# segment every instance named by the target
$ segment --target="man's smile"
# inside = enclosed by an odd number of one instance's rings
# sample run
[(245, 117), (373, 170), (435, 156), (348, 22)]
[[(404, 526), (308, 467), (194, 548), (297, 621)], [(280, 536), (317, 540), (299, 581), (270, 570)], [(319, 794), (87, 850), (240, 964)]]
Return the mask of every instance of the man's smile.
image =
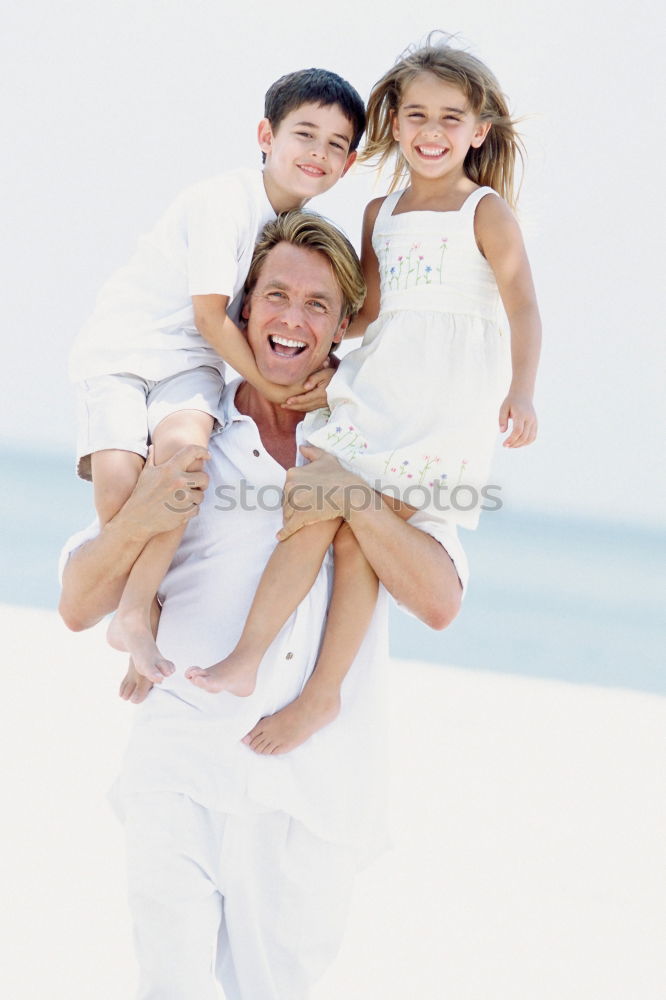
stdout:
[(300, 340), (295, 340), (276, 335), (269, 335), (269, 343), (274, 354), (283, 357), (294, 357), (301, 353), (307, 347), (306, 343)]

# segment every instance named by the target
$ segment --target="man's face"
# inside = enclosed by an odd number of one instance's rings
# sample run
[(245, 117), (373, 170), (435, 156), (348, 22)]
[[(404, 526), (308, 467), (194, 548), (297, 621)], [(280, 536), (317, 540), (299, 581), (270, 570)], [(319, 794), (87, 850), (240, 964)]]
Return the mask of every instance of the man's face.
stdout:
[(310, 374), (320, 369), (333, 344), (340, 341), (349, 322), (347, 318), (340, 320), (343, 298), (330, 263), (323, 253), (282, 242), (274, 247), (265, 259), (253, 291), (244, 304), (242, 315), (247, 321), (247, 337), (259, 370), (264, 377), (278, 385), (287, 385), (304, 380)]

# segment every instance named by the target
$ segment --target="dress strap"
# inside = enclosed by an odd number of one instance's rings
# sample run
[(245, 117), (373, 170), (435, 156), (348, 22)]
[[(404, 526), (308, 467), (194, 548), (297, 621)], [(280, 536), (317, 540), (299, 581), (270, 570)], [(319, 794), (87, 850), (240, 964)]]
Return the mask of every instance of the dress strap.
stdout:
[(498, 191), (497, 193), (494, 188), (488, 186), (482, 186), (470, 194), (465, 201), (460, 209), (461, 213), (468, 213), (473, 216), (480, 200), (488, 194), (493, 194), (499, 197)]
[(403, 193), (405, 189), (400, 189), (387, 195), (381, 205), (375, 221), (375, 227), (384, 225), (391, 216), (393, 211), (399, 199)]

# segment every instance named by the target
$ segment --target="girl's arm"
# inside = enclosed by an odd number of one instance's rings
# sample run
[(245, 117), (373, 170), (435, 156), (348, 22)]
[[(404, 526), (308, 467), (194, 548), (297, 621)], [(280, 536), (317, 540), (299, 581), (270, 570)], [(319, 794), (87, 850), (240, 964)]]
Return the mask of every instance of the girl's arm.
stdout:
[(362, 308), (352, 322), (345, 335), (345, 339), (363, 336), (369, 324), (375, 320), (379, 314), (380, 298), (379, 271), (378, 262), (372, 244), (372, 236), (376, 219), (384, 197), (380, 197), (372, 200), (365, 208), (363, 220), (361, 255), (361, 265), (367, 288), (367, 294)]
[(532, 443), (536, 437), (537, 421), (533, 405), (533, 396), (541, 343), (541, 324), (530, 267), (519, 226), (511, 210), (502, 198), (489, 195), (480, 200), (475, 217), (475, 232), (479, 248), (492, 268), (509, 322), (511, 333), (512, 379), (508, 394), (501, 407), (499, 417), (500, 431), (505, 432), (508, 428), (508, 420), (512, 420), (512, 433), (503, 443), (505, 447), (519, 447)]
[(227, 315), (228, 296), (216, 294), (192, 295), (195, 323), (200, 334), (229, 365), (271, 402), (284, 404), (290, 397), (296, 397), (317, 385), (321, 390), (322, 400), (318, 399), (309, 408), (316, 408), (326, 403), (325, 386), (332, 376), (333, 372), (317, 372), (303, 382), (290, 386), (279, 386), (264, 378), (258, 370), (253, 353), (240, 329)]

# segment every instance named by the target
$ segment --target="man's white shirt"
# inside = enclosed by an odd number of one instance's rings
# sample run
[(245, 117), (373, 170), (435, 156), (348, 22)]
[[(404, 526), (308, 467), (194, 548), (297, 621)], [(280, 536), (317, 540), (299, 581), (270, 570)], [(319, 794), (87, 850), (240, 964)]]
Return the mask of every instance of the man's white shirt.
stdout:
[[(357, 848), (362, 859), (371, 857), (386, 845), (384, 725), (388, 651), (387, 591), (380, 585), (377, 606), (361, 648), (343, 684), (340, 717), (287, 755), (257, 755), (240, 741), (261, 717), (274, 712), (297, 698), (316, 661), (331, 591), (333, 564), (330, 552), (311, 590), (278, 635), (262, 661), (254, 694), (244, 699), (227, 693), (209, 694), (191, 684), (183, 675), (189, 665), (210, 666), (234, 648), (282, 522), (281, 495), (286, 472), (264, 448), (255, 421), (237, 410), (234, 399), (238, 381), (224, 388), (220, 413), (221, 430), (210, 439), (211, 460), (205, 466), (211, 480), (198, 516), (189, 522), (180, 547), (159, 591), (163, 606), (158, 637), (161, 652), (176, 664), (176, 674), (154, 688), (136, 711), (135, 722), (114, 797), (120, 810), (128, 796), (160, 790), (182, 792), (206, 807), (228, 813), (281, 810), (295, 817), (322, 839)], [(453, 559), (464, 585), (467, 574), (465, 558), (454, 527), (435, 522), (418, 526), (440, 540)], [(96, 524), (70, 539), (63, 552), (63, 561), (79, 545), (97, 534)]]

